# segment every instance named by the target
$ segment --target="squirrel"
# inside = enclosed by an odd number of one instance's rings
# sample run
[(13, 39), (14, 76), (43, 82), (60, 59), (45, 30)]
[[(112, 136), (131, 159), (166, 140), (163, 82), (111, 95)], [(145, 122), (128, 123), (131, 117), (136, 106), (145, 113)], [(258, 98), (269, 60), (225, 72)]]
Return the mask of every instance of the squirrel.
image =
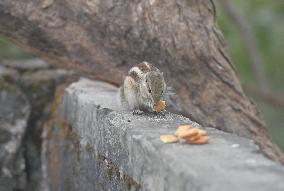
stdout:
[(154, 107), (159, 101), (164, 99), (166, 88), (166, 84), (164, 79), (163, 74), (160, 70), (148, 62), (145, 61), (131, 68), (128, 73), (123, 83), (119, 89), (119, 100), (121, 105), (123, 109), (129, 110), (133, 110), (133, 113), (140, 114), (144, 112), (144, 111), (149, 112), (154, 112)]

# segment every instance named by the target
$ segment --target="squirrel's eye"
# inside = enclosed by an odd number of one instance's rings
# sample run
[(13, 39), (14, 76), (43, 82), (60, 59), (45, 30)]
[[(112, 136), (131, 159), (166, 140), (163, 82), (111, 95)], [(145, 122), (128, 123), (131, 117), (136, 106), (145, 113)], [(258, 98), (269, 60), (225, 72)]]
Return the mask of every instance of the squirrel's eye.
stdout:
[(151, 90), (149, 88), (149, 93), (151, 93)]

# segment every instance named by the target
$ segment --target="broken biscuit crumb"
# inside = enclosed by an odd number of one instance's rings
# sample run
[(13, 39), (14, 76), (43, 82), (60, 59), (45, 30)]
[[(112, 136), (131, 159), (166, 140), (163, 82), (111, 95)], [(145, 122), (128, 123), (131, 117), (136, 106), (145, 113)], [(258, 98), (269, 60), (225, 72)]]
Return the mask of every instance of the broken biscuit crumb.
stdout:
[(192, 144), (207, 144), (209, 141), (209, 137), (207, 136), (202, 136), (197, 139), (195, 140), (189, 140), (191, 139), (187, 140), (187, 143)]
[(197, 136), (199, 132), (198, 129), (194, 128), (192, 129), (188, 129), (190, 130), (183, 131), (178, 134), (178, 138), (183, 139), (187, 139)]
[(160, 140), (165, 143), (174, 143), (179, 142), (179, 140), (175, 135), (169, 134), (165, 134), (167, 135), (162, 135), (160, 136)]
[(191, 129), (193, 127), (189, 124), (187, 125), (182, 125), (178, 127), (175, 133), (176, 136), (179, 136), (180, 133), (187, 130)]

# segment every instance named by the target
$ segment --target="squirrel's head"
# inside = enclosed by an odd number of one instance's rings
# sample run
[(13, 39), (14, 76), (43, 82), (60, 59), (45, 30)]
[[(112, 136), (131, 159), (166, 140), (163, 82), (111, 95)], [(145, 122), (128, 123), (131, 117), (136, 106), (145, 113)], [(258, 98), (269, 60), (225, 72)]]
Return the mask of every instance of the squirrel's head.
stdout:
[(148, 103), (145, 103), (150, 106), (153, 108), (155, 104), (159, 102), (163, 97), (166, 89), (166, 84), (163, 75), (163, 73), (155, 71), (151, 72), (148, 72), (143, 79), (141, 89), (142, 95), (146, 95), (146, 97), (145, 97)]

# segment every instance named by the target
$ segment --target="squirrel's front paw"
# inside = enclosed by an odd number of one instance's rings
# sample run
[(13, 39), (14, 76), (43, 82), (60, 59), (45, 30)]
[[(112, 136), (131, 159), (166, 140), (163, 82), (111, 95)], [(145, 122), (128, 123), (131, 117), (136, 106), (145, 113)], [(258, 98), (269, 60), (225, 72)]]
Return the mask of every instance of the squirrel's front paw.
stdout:
[(166, 110), (164, 109), (160, 112), (159, 113), (164, 116), (166, 115)]
[(138, 110), (133, 110), (133, 115), (142, 115), (144, 112), (141, 110), (136, 109)]
[(166, 110), (164, 109), (158, 112), (156, 111), (154, 111), (155, 114), (165, 116), (166, 114)]

